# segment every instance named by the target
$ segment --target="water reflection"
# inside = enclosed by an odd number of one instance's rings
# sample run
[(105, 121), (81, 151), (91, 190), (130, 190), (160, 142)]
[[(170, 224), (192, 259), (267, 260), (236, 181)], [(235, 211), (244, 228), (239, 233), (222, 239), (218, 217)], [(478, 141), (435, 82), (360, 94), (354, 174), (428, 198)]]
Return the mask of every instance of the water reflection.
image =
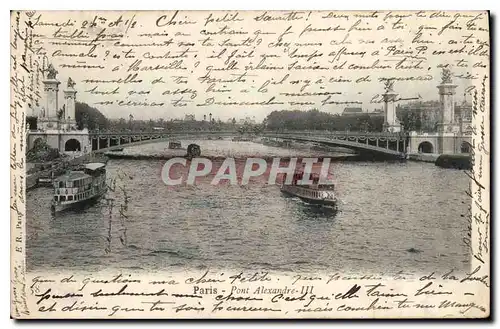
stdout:
[(334, 220), (336, 215), (337, 215), (339, 211), (340, 210), (329, 207), (325, 207), (313, 205), (304, 205), (303, 209), (305, 216), (304, 220), (313, 219), (325, 219)]

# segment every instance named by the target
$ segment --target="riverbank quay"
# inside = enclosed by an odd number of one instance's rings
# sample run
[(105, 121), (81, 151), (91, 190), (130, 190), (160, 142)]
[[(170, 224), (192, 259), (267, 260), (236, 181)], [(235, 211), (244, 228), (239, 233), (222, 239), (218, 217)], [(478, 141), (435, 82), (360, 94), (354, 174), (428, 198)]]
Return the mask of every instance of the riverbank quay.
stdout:
[(42, 167), (32, 163), (28, 163), (28, 167), (31, 167), (26, 178), (26, 189), (30, 190), (39, 186), (41, 180), (47, 180), (62, 174), (67, 170), (69, 170), (73, 167), (90, 162), (107, 162), (107, 157), (91, 153), (83, 155), (76, 154), (72, 156), (58, 159), (49, 163), (45, 163)]
[(435, 163), (437, 167), (438, 166), (442, 168), (448, 168), (466, 170), (472, 169), (472, 160), (470, 154), (444, 154), (439, 156)]
[(457, 169), (471, 169), (472, 166), (470, 154), (440, 154), (422, 153), (417, 154), (409, 154), (407, 159), (411, 161), (432, 163), (442, 168)]
[(435, 163), (438, 158), (440, 155), (441, 154), (431, 153), (418, 153), (414, 154), (408, 154), (408, 160), (419, 162), (422, 162)]

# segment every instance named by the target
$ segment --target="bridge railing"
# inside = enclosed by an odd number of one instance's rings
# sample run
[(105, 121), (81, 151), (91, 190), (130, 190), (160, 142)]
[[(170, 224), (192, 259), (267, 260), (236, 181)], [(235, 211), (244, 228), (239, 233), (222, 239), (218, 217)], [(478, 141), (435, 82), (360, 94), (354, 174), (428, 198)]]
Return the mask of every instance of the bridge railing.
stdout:
[(263, 134), (266, 135), (272, 134), (273, 135), (279, 135), (296, 136), (300, 135), (307, 136), (323, 136), (327, 137), (332, 136), (347, 137), (382, 137), (399, 138), (403, 138), (409, 135), (405, 133), (377, 132), (370, 132), (348, 131), (332, 131), (318, 130), (316, 131), (264, 131)]
[(359, 136), (364, 137), (364, 136), (375, 137), (405, 137), (409, 135), (405, 133), (375, 132), (343, 131), (313, 130), (298, 131), (284, 130), (266, 130), (258, 133), (254, 132), (241, 133), (237, 131), (160, 131), (140, 131), (108, 132), (110, 131), (102, 132), (91, 132), (88, 134), (92, 137), (102, 136), (100, 137), (117, 136), (165, 136), (194, 135), (192, 136), (201, 135), (239, 135), (243, 134), (260, 135), (266, 135), (270, 134), (277, 135), (294, 135), (317, 136), (344, 136), (355, 137)]
[(89, 135), (91, 137), (100, 137), (123, 136), (179, 136), (194, 135), (192, 136), (201, 135), (228, 135), (226, 134), (235, 135), (240, 134), (236, 131), (175, 131), (177, 132), (169, 131), (125, 131), (119, 132), (121, 131), (111, 132), (107, 131), (105, 132), (90, 132)]
[(394, 153), (402, 156), (406, 151), (407, 143), (407, 134), (403, 133), (377, 132), (368, 132), (324, 131), (305, 131), (301, 132), (293, 131), (282, 131), (280, 132), (265, 133), (264, 136), (270, 138), (294, 139), (305, 140), (316, 142), (322, 142), (331, 143), (335, 141), (342, 145), (359, 149), (376, 151), (384, 153)]

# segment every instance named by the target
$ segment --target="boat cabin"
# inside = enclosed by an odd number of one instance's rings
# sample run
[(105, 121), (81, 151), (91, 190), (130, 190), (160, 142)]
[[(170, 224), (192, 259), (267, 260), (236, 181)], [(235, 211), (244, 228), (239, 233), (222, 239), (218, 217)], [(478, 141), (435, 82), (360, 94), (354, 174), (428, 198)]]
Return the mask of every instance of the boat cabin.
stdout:
[[(334, 185), (332, 184), (319, 184), (319, 179), (320, 177), (318, 173), (309, 173), (309, 178), (312, 182), (313, 183), (309, 185), (299, 184), (296, 182), (303, 180), (304, 174), (304, 172), (300, 171), (294, 173), (291, 185), (294, 186), (298, 186), (296, 185), (307, 187), (321, 189), (334, 190)], [(284, 182), (285, 182), (287, 178), (287, 174), (284, 174), (283, 181)]]
[(177, 141), (170, 141), (168, 147), (170, 149), (179, 149), (183, 146), (181, 146), (181, 142)]
[(89, 163), (85, 165), (83, 169), (84, 173), (93, 176), (100, 176), (106, 172), (105, 167), (106, 165), (103, 163), (95, 162), (97, 163)]
[(55, 179), (53, 184), (54, 188), (54, 201), (59, 202), (76, 202), (88, 199), (92, 197), (101, 190), (105, 188), (105, 174), (106, 172), (104, 163), (90, 163), (85, 165), (79, 170), (75, 171), (71, 171)]

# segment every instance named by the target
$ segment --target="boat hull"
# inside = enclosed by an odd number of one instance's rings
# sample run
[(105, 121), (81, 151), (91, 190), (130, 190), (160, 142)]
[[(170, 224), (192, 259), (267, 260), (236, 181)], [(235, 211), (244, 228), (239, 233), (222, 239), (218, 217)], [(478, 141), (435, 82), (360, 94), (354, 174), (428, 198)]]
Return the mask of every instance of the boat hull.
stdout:
[(285, 187), (281, 187), (281, 192), (287, 195), (299, 198), (299, 199), (308, 204), (324, 206), (324, 207), (337, 208), (337, 199), (321, 199), (306, 197), (308, 196), (299, 195), (290, 191), (288, 191)]
[(51, 210), (52, 214), (53, 214), (64, 211), (74, 209), (82, 209), (86, 207), (94, 204), (100, 200), (104, 195), (105, 194), (105, 190), (102, 191), (102, 192), (91, 197), (87, 199), (77, 201), (61, 203), (59, 201), (58, 203), (54, 202), (51, 205)]

